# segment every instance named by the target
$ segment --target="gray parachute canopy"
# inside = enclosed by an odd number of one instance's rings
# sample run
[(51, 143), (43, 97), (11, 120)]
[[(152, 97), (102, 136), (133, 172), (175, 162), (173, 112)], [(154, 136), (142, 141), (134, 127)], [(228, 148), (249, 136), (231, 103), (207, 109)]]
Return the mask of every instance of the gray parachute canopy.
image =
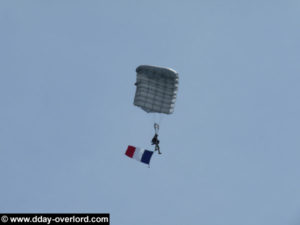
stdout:
[(141, 107), (144, 111), (148, 112), (153, 112), (169, 114), (173, 113), (178, 89), (178, 73), (172, 69), (160, 67), (146, 65), (142, 65), (136, 68), (137, 75), (136, 86), (136, 91), (134, 101), (134, 105)]

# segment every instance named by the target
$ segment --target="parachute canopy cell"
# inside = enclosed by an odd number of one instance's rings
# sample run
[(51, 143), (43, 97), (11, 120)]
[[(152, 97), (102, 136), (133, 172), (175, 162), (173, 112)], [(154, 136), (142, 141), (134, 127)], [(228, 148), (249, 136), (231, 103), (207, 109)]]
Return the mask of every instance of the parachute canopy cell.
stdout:
[(179, 77), (177, 72), (169, 68), (145, 65), (142, 65), (136, 68), (137, 75), (136, 86), (136, 91), (134, 101), (134, 105), (138, 106), (148, 113), (152, 112), (169, 114), (173, 113), (178, 89), (178, 81)]

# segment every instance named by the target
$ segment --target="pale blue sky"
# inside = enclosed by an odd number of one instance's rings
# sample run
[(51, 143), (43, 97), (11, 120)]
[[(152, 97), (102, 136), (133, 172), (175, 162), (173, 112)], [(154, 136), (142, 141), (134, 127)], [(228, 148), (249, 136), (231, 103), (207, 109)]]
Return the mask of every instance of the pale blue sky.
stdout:
[[(2, 0), (0, 7), (0, 212), (107, 212), (111, 214), (111, 225), (173, 225), (194, 224), (217, 225), (295, 225), (300, 224), (300, 62), (300, 2), (296, 0), (278, 1), (261, 0), (247, 1), (170, 1), (76, 1), (8, 1)], [(152, 150), (150, 142), (153, 134), (153, 117), (133, 105), (136, 78), (135, 69), (139, 64), (146, 64), (171, 67), (179, 73), (179, 92), (174, 114), (163, 118), (160, 133), (162, 155), (153, 155), (150, 168), (123, 155), (128, 144)]]

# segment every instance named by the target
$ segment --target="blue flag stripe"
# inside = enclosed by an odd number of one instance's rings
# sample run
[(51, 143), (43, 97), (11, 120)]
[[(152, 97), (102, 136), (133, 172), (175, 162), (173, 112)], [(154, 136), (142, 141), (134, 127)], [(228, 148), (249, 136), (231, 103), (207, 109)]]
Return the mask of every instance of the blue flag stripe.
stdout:
[(150, 163), (151, 158), (153, 154), (153, 152), (151, 151), (145, 150), (141, 159), (141, 162), (148, 164)]

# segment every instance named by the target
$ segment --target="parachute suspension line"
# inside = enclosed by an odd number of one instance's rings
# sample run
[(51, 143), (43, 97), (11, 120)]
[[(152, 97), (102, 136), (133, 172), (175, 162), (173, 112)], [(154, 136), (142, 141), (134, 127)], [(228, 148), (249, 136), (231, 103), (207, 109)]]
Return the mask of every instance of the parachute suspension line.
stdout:
[(159, 126), (160, 126), (161, 118), (162, 115), (159, 113), (152, 113), (152, 118), (153, 118), (152, 122), (154, 125), (155, 134), (158, 134)]
[(163, 120), (164, 116), (163, 114), (159, 114), (159, 120), (158, 124), (161, 125)]
[(156, 123), (156, 113), (152, 113), (152, 122), (155, 123)]
[(159, 124), (155, 123), (154, 122), (154, 126), (155, 134), (158, 134), (159, 128)]

